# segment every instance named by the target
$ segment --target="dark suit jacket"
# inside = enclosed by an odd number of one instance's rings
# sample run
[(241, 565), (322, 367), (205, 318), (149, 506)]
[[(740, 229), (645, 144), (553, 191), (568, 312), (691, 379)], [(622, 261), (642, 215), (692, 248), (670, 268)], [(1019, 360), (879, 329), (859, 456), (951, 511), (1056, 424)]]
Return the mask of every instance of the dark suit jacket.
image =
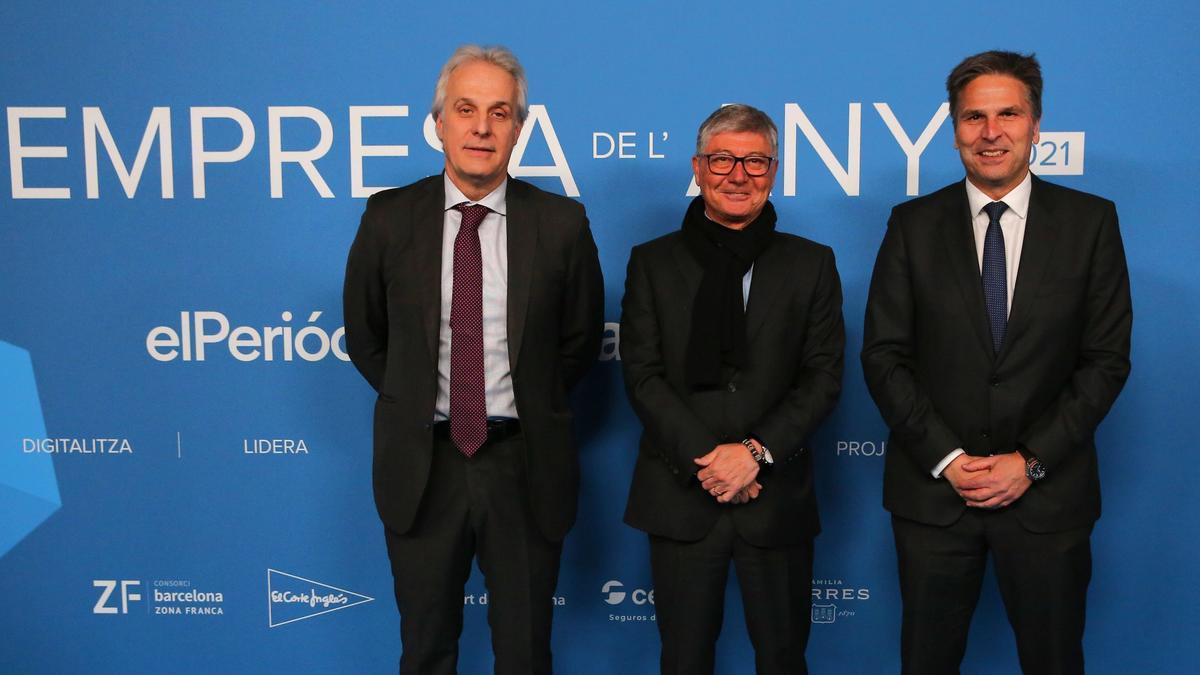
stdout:
[[(748, 362), (724, 390), (692, 391), (685, 381), (685, 366), (693, 303), (702, 277), (702, 269), (685, 245), (680, 231), (633, 248), (628, 267), (622, 317), (620, 350), (629, 398), (644, 427), (625, 517), (627, 523), (646, 532), (682, 541), (697, 541), (710, 531), (723, 509), (732, 509), (738, 533), (757, 546), (781, 546), (818, 533), (819, 526), (812, 480), (812, 459), (804, 443), (833, 407), (840, 392), (844, 341), (840, 283), (831, 249), (802, 238), (778, 232), (755, 263), (746, 314)], [(721, 443), (738, 442), (752, 434), (774, 455), (775, 467), (759, 473), (763, 491), (758, 499), (746, 505), (721, 505), (697, 484), (695, 458), (705, 455)]]
[[(428, 478), (433, 445), (432, 424), (436, 403), (444, 201), (444, 183), (440, 173), (405, 187), (378, 192), (368, 202), (347, 263), (344, 296), (347, 350), (353, 363), (379, 395), (375, 407), (373, 473), (375, 502), (383, 522), (401, 535), (411, 527)], [(567, 393), (597, 359), (603, 324), (603, 284), (595, 246), (582, 205), (510, 177), (507, 190), (507, 247), (509, 264), (507, 326), (514, 393), (527, 449), (528, 491), (534, 515), (545, 537), (560, 541), (575, 520), (579, 471)]]
[(1039, 533), (1089, 525), (1099, 517), (1100, 503), (1094, 431), (1116, 398), (1128, 374), (1132, 314), (1127, 269), (1113, 202), (1033, 178), (1022, 252), (1005, 341), (998, 356), (993, 354), (965, 186), (962, 181), (894, 208), (877, 260), (867, 306), (862, 364), (869, 389), (892, 432), (885, 463), (884, 504), (894, 515), (933, 525), (952, 525), (967, 508), (945, 479), (934, 479), (929, 472), (951, 451), (960, 446), (970, 455), (985, 455), (1025, 446), (1047, 466), (1047, 475), (1010, 507), (1025, 528)]

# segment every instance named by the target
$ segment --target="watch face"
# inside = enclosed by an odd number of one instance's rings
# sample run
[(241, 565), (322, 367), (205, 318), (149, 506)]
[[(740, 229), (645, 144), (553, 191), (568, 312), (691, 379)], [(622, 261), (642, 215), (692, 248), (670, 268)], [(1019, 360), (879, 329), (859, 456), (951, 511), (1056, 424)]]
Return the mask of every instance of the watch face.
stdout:
[(1032, 460), (1027, 463), (1027, 476), (1030, 480), (1035, 481), (1041, 480), (1045, 475), (1045, 468), (1041, 463), (1035, 460)]

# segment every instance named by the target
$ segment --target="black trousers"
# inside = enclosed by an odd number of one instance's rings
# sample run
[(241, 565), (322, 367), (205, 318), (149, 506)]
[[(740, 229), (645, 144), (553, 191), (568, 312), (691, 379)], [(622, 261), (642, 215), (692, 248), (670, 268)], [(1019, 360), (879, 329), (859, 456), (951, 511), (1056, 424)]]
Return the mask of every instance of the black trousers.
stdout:
[(469, 577), (472, 559), (477, 559), (488, 594), (488, 617), (497, 674), (552, 673), (550, 646), (553, 596), (557, 580), (562, 543), (545, 540), (531, 514), (523, 458), (526, 446), (520, 433), (506, 440), (487, 444), (468, 460), (449, 440), (436, 440), (428, 485), (413, 528), (402, 536), (385, 528), (401, 625), (402, 654), (399, 669), (401, 674), (438, 675), (457, 673), (458, 642), (463, 626), (464, 586)]
[(969, 509), (958, 522), (948, 527), (931, 526), (892, 516), (903, 605), (901, 645), (902, 672), (917, 675), (957, 674), (966, 648), (969, 625), (978, 599), (989, 551), (992, 557), (1000, 593), (1015, 634), (1021, 668), (1025, 674), (1084, 674), (1082, 642), (1086, 610), (1086, 594), (1091, 575), (1090, 527), (1052, 533), (1031, 533), (1023, 527), (1010, 509), (988, 511)]
[(813, 547), (811, 538), (785, 548), (759, 548), (748, 543), (738, 535), (729, 512), (724, 513), (707, 537), (695, 542), (682, 542), (650, 535), (651, 570), (655, 588), (655, 605), (662, 646), (660, 665), (662, 674), (701, 674), (714, 672), (715, 647), (723, 622), (724, 596), (731, 559), (735, 568), (743, 600), (746, 625), (755, 653), (755, 667), (757, 674), (807, 674), (804, 655), (810, 630)]

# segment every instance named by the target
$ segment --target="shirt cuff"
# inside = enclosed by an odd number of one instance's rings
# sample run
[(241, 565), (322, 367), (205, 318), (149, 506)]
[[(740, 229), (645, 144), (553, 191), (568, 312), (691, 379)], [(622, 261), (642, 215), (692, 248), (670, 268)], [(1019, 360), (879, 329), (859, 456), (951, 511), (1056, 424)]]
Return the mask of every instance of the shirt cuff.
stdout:
[(965, 454), (965, 451), (961, 448), (957, 448), (951, 452), (937, 464), (931, 472), (932, 475), (935, 479), (940, 478), (942, 473), (951, 462), (959, 456)]

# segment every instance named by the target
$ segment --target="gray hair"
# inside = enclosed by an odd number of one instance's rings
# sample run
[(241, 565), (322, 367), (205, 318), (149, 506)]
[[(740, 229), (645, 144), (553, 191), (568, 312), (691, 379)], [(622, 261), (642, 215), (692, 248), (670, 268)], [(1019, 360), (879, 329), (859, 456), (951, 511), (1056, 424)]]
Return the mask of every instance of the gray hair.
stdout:
[(776, 126), (768, 115), (762, 111), (747, 104), (729, 104), (719, 108), (709, 115), (700, 126), (697, 136), (696, 155), (703, 154), (711, 137), (719, 133), (732, 132), (757, 132), (767, 137), (773, 157), (778, 155), (778, 134)]
[(447, 83), (452, 72), (460, 66), (470, 62), (481, 61), (497, 66), (510, 74), (516, 82), (516, 116), (519, 123), (523, 123), (528, 115), (527, 92), (527, 82), (523, 68), (514, 54), (508, 49), (502, 46), (481, 46), (473, 44), (459, 46), (443, 66), (436, 84), (431, 109), (431, 114), (435, 120), (439, 118), (444, 107)]

